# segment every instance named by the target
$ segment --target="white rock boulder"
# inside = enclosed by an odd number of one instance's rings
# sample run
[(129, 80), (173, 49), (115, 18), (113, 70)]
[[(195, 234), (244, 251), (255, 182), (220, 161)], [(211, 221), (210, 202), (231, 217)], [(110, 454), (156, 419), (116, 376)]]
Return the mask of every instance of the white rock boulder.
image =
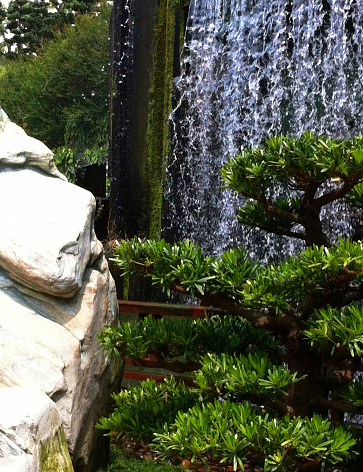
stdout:
[[(12, 123), (0, 108), (0, 394), (16, 387), (43, 392), (58, 409), (75, 472), (95, 472), (107, 454), (106, 441), (101, 431), (95, 429), (95, 423), (111, 409), (111, 393), (120, 386), (115, 374), (116, 370), (100, 351), (97, 335), (105, 325), (115, 323), (118, 315), (115, 285), (103, 254), (102, 246), (95, 236), (93, 219), (95, 208), (95, 199), (91, 193), (67, 182), (54, 166), (52, 152), (41, 143), (26, 136), (21, 129)], [(2, 430), (0, 425), (0, 458), (7, 455), (6, 451), (12, 450), (14, 454), (5, 467), (0, 461), (0, 471), (8, 472), (13, 467), (20, 472), (37, 462), (33, 452), (22, 453), (22, 446)], [(5, 408), (15, 412), (18, 407), (19, 398), (14, 397)], [(0, 399), (0, 411), (4, 405)], [(33, 467), (28, 472), (37, 472)]]
[(23, 129), (11, 121), (3, 110), (0, 107), (0, 165), (11, 166), (22, 166), (27, 165), (39, 168), (46, 172), (65, 180), (67, 178), (59, 172), (54, 163), (52, 151), (44, 144), (38, 140), (28, 136)]
[(71, 297), (81, 288), (84, 269), (102, 254), (102, 246), (96, 239), (93, 229), (93, 217), (95, 202), (93, 195), (77, 186), (33, 168), (0, 168), (0, 219), (1, 223), (0, 242), (0, 266), (4, 268), (14, 280), (41, 292), (63, 297)]

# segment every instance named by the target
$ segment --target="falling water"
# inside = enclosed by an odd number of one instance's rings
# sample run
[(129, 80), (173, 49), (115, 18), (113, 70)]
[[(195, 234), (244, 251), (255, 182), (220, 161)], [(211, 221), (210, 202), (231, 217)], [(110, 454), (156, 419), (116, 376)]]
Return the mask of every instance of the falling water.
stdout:
[[(267, 260), (280, 252), (293, 253), (296, 249), (296, 242), (282, 237), (275, 239), (261, 231), (241, 229), (236, 222), (237, 198), (221, 187), (220, 169), (224, 161), (243, 147), (260, 145), (267, 136), (279, 134), (299, 135), (306, 129), (333, 137), (350, 137), (363, 133), (363, 86), (362, 82), (363, 8), (358, 0), (192, 0), (182, 57), (182, 74), (175, 81), (175, 106), (171, 115), (171, 123), (174, 134), (165, 194), (167, 208), (165, 232), (175, 238), (189, 238), (200, 243), (208, 253), (218, 253), (237, 243), (249, 247), (251, 254), (263, 260)], [(351, 231), (351, 222), (344, 207), (338, 207), (340, 230)]]

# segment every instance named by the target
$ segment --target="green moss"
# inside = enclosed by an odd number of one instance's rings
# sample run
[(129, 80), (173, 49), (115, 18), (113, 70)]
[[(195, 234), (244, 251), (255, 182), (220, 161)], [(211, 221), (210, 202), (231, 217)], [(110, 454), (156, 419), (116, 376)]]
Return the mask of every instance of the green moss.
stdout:
[(176, 4), (174, 0), (159, 0), (153, 48), (153, 69), (151, 75), (151, 84), (147, 139), (147, 172), (150, 188), (150, 214), (149, 237), (154, 238), (159, 236), (161, 227), (161, 217), (163, 194), (163, 184), (165, 173), (166, 158), (168, 154), (170, 145), (169, 126), (169, 115), (171, 111), (174, 57), (175, 27), (175, 20), (181, 6)]
[(123, 283), (122, 292), (123, 300), (127, 300), (129, 295), (130, 285), (130, 279), (129, 275), (124, 275), (123, 278)]
[(61, 427), (55, 436), (43, 443), (39, 447), (39, 462), (40, 472), (74, 472), (67, 445), (63, 427)]

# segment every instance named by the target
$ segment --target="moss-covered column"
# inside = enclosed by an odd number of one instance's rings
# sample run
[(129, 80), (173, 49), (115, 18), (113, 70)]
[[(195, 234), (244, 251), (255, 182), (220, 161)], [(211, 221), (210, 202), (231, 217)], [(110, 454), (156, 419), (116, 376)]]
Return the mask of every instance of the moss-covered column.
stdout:
[[(172, 104), (173, 78), (179, 74), (179, 58), (188, 0), (115, 0), (110, 30), (111, 43), (110, 48), (110, 73), (109, 77), (111, 130), (110, 145), (109, 176), (111, 185), (109, 227), (109, 235), (111, 239), (138, 236), (156, 237), (160, 234), (161, 228), (163, 194), (166, 160), (170, 145), (169, 120)], [(147, 290), (134, 283), (129, 296), (133, 298), (145, 298)], [(119, 274), (114, 273), (120, 298), (126, 297), (125, 289), (127, 285), (121, 283)]]
[(179, 63), (180, 39), (183, 33), (186, 0), (115, 0), (112, 25), (110, 90), (111, 104), (111, 157), (109, 165), (109, 174), (111, 182), (111, 205), (109, 225), (112, 235), (131, 237), (136, 234), (153, 237), (160, 233), (165, 164), (170, 142), (169, 129), (169, 115), (171, 110), (173, 78), (178, 72)]
[(174, 67), (175, 41), (180, 38), (176, 35), (176, 17), (179, 12), (180, 4), (177, 5), (175, 0), (159, 0), (158, 15), (155, 30), (155, 36), (153, 48), (153, 67), (151, 79), (151, 92), (147, 136), (147, 147), (148, 153), (147, 170), (150, 186), (150, 217), (149, 234), (152, 239), (160, 235), (163, 194), (163, 186), (165, 171), (166, 159), (169, 149), (170, 140), (169, 131), (169, 116), (172, 104), (172, 88), (174, 73)]

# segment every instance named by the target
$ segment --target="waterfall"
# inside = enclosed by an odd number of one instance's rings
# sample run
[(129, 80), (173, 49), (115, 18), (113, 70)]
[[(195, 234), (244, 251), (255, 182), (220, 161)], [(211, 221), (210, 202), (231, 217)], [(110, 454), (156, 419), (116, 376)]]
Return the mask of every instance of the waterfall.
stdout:
[[(192, 0), (182, 56), (182, 73), (175, 81), (174, 108), (170, 118), (173, 136), (165, 192), (166, 209), (165, 232), (170, 238), (183, 239), (187, 237), (199, 243), (207, 253), (218, 253), (236, 244), (247, 246), (252, 256), (265, 260), (295, 252), (298, 244), (288, 238), (271, 236), (261, 231), (241, 229), (236, 220), (236, 209), (240, 202), (239, 198), (221, 188), (220, 170), (224, 161), (244, 147), (260, 145), (266, 137), (277, 134), (300, 135), (304, 130), (339, 138), (348, 138), (363, 133), (363, 64), (362, 57), (363, 35), (363, 4), (358, 0)], [(342, 204), (335, 212), (340, 220), (335, 223), (348, 234), (351, 230), (351, 218)], [(325, 225), (332, 224), (328, 215)]]

